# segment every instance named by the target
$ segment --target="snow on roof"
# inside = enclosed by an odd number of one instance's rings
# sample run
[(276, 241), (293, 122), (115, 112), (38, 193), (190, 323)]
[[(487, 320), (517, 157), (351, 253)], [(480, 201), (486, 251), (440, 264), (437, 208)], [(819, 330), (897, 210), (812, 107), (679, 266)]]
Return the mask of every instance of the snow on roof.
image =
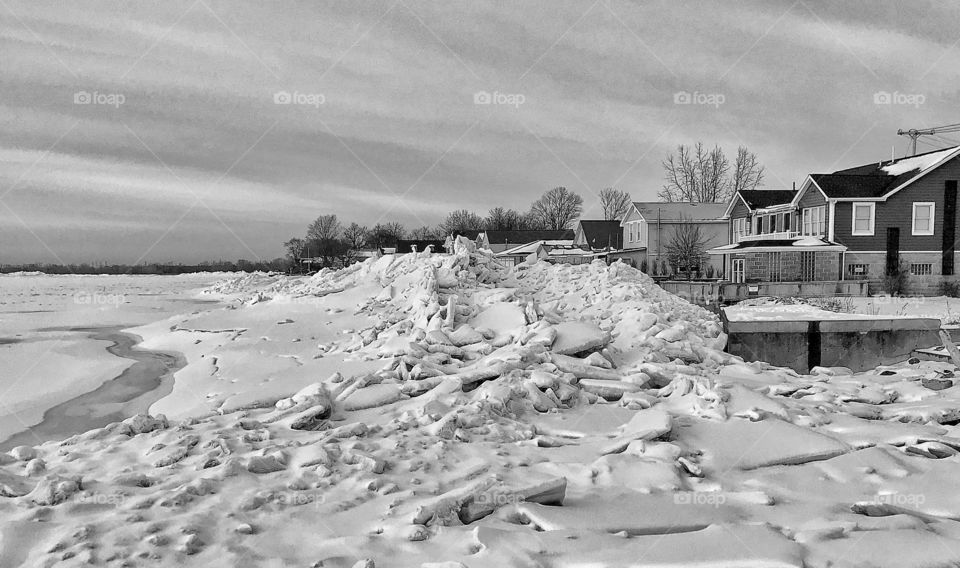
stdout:
[(937, 164), (958, 149), (955, 147), (944, 150), (938, 151), (899, 160), (879, 169), (890, 175), (897, 176), (913, 171), (920, 171), (925, 170)]

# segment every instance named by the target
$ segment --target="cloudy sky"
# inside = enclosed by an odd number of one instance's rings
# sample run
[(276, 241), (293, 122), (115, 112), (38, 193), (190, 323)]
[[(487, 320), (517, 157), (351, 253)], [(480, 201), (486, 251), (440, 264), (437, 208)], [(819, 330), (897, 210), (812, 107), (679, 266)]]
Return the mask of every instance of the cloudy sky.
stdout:
[[(661, 161), (677, 144), (701, 141), (733, 150), (746, 144), (767, 167), (766, 186), (780, 189), (816, 173), (904, 154), (907, 142), (896, 129), (959, 122), (960, 4), (945, 2), (808, 1), (702, 2), (597, 0), (508, 2), (380, 0), (322, 2), (274, 1), (61, 2), (0, 0), (0, 262), (167, 261), (277, 257), (286, 238), (303, 233), (309, 220), (327, 212), (368, 225), (396, 219), (408, 227), (437, 224), (451, 208), (469, 208), (481, 213), (496, 205), (524, 209), (543, 191), (562, 184), (585, 196), (587, 218), (599, 215), (595, 193), (607, 185), (625, 189), (637, 200), (654, 200), (662, 179)], [(875, 104), (876, 94), (889, 92), (891, 104)], [(479, 93), (490, 93), (490, 104), (475, 104)], [(689, 93), (692, 104), (675, 103), (681, 92)]]

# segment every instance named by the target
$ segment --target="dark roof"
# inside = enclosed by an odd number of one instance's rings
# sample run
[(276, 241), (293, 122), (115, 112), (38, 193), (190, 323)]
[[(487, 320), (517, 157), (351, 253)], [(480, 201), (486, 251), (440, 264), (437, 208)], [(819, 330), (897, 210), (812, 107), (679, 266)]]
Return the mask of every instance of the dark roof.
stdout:
[(444, 240), (428, 239), (406, 240), (402, 239), (397, 241), (396, 253), (400, 254), (413, 252), (412, 246), (416, 246), (416, 252), (422, 252), (426, 250), (428, 245), (433, 245), (433, 252), (444, 252)]
[(541, 240), (572, 240), (574, 237), (574, 230), (564, 229), (566, 230), (486, 230), (487, 240), (489, 244), (514, 244), (519, 245)]
[(778, 205), (789, 204), (795, 196), (795, 192), (791, 190), (742, 190), (738, 192), (750, 209), (760, 209)]
[(610, 247), (618, 249), (622, 248), (623, 230), (618, 220), (581, 220), (579, 224), (583, 231), (586, 242), (591, 248), (600, 249)]
[(728, 203), (665, 202), (633, 202), (634, 206), (648, 222), (660, 221), (666, 223), (691, 221), (695, 222), (710, 221), (722, 221)]
[[(829, 198), (850, 198), (881, 197), (914, 177), (922, 171), (938, 163), (942, 159), (958, 148), (942, 149), (893, 160), (883, 161), (836, 171), (830, 174), (810, 174), (813, 180)], [(893, 169), (893, 175), (885, 170)]]

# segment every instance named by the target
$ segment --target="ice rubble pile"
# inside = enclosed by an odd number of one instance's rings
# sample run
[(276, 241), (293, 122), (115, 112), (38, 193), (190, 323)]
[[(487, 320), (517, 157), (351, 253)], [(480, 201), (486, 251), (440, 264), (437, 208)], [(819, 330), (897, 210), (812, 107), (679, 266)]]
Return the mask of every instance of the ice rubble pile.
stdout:
[[(643, 443), (671, 431), (671, 418), (665, 410), (725, 419), (724, 396), (708, 375), (731, 358), (722, 352), (725, 338), (712, 314), (660, 290), (646, 275), (622, 265), (549, 266), (544, 264), (508, 269), (465, 239), (459, 239), (453, 255), (413, 254), (372, 259), (339, 271), (326, 270), (306, 280), (260, 274), (242, 276), (211, 288), (214, 294), (239, 294), (247, 304), (303, 298), (321, 298), (347, 290), (366, 290), (356, 310), (374, 324), (321, 347), (318, 358), (340, 353), (385, 361), (381, 371), (351, 377), (338, 373), (277, 401), (270, 407), (207, 415), (175, 426), (162, 417), (140, 416), (39, 448), (19, 448), (11, 472), (0, 469), (0, 493), (29, 509), (113, 497), (126, 516), (114, 529), (128, 545), (114, 559), (212, 554), (204, 543), (217, 539), (205, 525), (227, 508), (239, 535), (263, 531), (278, 520), (268, 513), (307, 503), (323, 505), (309, 511), (328, 521), (369, 499), (392, 496), (385, 530), (412, 541), (436, 537), (429, 527), (484, 518), (508, 503), (560, 504), (565, 498), (567, 476), (522, 469), (528, 458), (504, 448), (516, 443), (548, 448), (570, 444), (568, 431), (533, 419), (598, 402), (627, 413), (650, 408), (601, 438), (600, 454), (650, 452), (643, 459), (658, 465), (668, 487), (681, 488), (677, 471), (697, 472), (697, 465), (675, 451), (643, 450)], [(66, 533), (35, 561), (97, 558), (83, 510), (72, 508), (77, 533)], [(342, 502), (324, 500), (334, 487), (346, 491)], [(214, 496), (229, 492), (228, 504)], [(90, 459), (108, 453), (112, 460)]]
[[(393, 360), (381, 373), (359, 378), (343, 396), (356, 399), (374, 392), (386, 399), (421, 395), (446, 382), (445, 389), (472, 390), (483, 382), (503, 377), (540, 412), (575, 404), (583, 392), (589, 401), (597, 396), (631, 406), (649, 406), (647, 387), (667, 388), (661, 395), (679, 391), (700, 395), (699, 406), (722, 415), (722, 402), (704, 374), (732, 358), (722, 351), (726, 340), (714, 315), (662, 290), (645, 274), (619, 263), (608, 267), (601, 262), (580, 266), (537, 264), (510, 271), (486, 251), (477, 251), (471, 241), (460, 237), (451, 256), (419, 253), (370, 259), (339, 271), (325, 270), (304, 281), (244, 277), (218, 290), (255, 290), (249, 301), (288, 297), (320, 297), (373, 283), (381, 290), (358, 307), (358, 313), (368, 314), (378, 324), (355, 332), (351, 339), (338, 345), (321, 345), (325, 353), (356, 352)], [(384, 402), (372, 395), (368, 405)]]

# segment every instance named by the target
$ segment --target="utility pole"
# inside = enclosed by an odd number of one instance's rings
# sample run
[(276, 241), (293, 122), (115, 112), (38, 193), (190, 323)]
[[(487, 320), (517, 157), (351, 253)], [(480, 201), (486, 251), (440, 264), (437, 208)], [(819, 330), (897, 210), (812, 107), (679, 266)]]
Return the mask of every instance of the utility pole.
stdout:
[(934, 135), (942, 133), (960, 132), (960, 123), (922, 129), (899, 129), (896, 134), (903, 136), (907, 136), (910, 138), (911, 150), (911, 157), (917, 154), (917, 141), (920, 136), (929, 135)]

